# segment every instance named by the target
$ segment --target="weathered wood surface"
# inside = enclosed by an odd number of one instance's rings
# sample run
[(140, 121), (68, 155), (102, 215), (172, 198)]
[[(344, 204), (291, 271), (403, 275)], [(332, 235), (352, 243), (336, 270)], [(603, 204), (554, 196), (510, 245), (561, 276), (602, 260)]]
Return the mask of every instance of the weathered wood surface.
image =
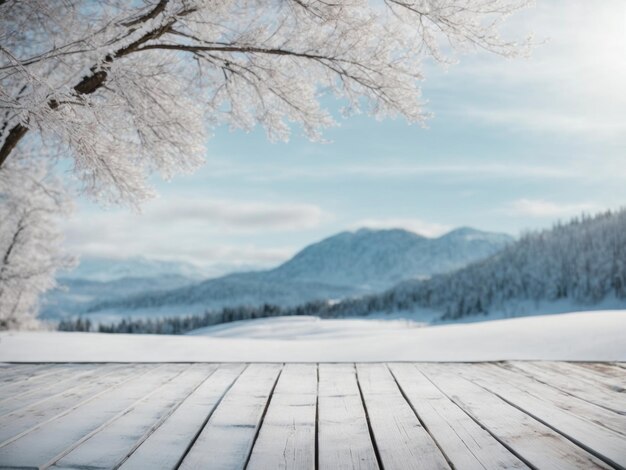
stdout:
[(305, 470), (315, 468), (316, 409), (317, 397), (317, 366), (313, 364), (287, 364), (284, 368), (274, 391), (248, 464), (248, 469), (282, 469), (295, 468)]
[(421, 424), (418, 417), (402, 394), (397, 384), (385, 364), (359, 364), (357, 368), (360, 387), (373, 435), (383, 468), (388, 469), (406, 470), (427, 468), (432, 469), (450, 469), (442, 453), (431, 436)]
[(355, 368), (353, 364), (319, 364), (318, 418), (318, 466), (323, 469), (379, 469), (379, 464), (359, 389)]
[(557, 469), (626, 468), (626, 367), (624, 363), (512, 362), (494, 363), (263, 364), (0, 364), (0, 468), (178, 469), (424, 469)]
[(227, 393), (195, 441), (180, 465), (180, 469), (229, 469), (244, 468), (248, 460), (260, 428), (269, 402), (281, 370), (282, 366), (277, 364), (250, 364)]

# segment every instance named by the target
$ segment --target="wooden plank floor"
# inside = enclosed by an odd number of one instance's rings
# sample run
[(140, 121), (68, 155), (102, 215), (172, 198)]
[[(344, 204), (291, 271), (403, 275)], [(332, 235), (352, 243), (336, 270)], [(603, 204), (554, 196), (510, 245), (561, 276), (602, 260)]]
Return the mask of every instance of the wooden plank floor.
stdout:
[(0, 364), (0, 468), (110, 469), (361, 469), (561, 469), (626, 468), (626, 364), (620, 363), (504, 362), (492, 363), (242, 364)]

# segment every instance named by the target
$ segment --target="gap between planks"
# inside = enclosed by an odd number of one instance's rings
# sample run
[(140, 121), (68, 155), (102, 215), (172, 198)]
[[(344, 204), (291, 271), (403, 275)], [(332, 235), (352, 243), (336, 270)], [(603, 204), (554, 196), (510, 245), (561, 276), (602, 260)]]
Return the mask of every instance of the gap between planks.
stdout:
[[(204, 405), (209, 414), (200, 416), (197, 426), (189, 434), (180, 455), (169, 468), (196, 468), (188, 459), (198, 445), (209, 445), (200, 438), (208, 428), (214, 427), (214, 416), (222, 414), (224, 406), (245, 376), (249, 383), (233, 397), (242, 400), (248, 393), (257, 394), (257, 384), (263, 382), (266, 390), (253, 399), (240, 452), (233, 461), (240, 463), (225, 468), (270, 468), (275, 446), (271, 438), (277, 430), (282, 443), (291, 447), (292, 464), (271, 464), (271, 468), (343, 468), (386, 469), (403, 468), (394, 461), (390, 436), (398, 436), (398, 455), (413, 456), (419, 439), (424, 442), (422, 449), (432, 453), (434, 460), (420, 468), (543, 468), (537, 454), (501, 430), (497, 416), (491, 416), (484, 404), (472, 401), (472, 397), (481, 397), (513, 417), (523, 418), (530, 433), (524, 438), (529, 443), (542, 433), (559, 436), (559, 447), (573, 455), (568, 462), (581, 468), (603, 467), (625, 468), (616, 446), (607, 447), (598, 439), (576, 437), (579, 430), (596, 429), (599, 423), (605, 436), (623, 436), (621, 407), (626, 370), (623, 363), (611, 363), (601, 367), (590, 363), (512, 362), (486, 364), (466, 363), (316, 363), (293, 364), (264, 363), (240, 364), (241, 368), (216, 396), (215, 401)], [(0, 384), (0, 400), (2, 388), (34, 394), (26, 385), (41, 387), (43, 379), (57, 369), (67, 371), (67, 383), (82, 387), (77, 380), (90, 369), (77, 368), (74, 376), (71, 364), (39, 365), (2, 368), (10, 379)], [(157, 421), (153, 423), (126, 455), (120, 455), (114, 467), (129, 468), (135, 454), (167, 425), (200, 384)], [(122, 415), (116, 415), (41, 465), (52, 465), (90, 439), (110, 429)], [(328, 451), (336, 438), (340, 445), (354, 445), (364, 460), (350, 463), (341, 462), (339, 454), (328, 457)], [(87, 400), (32, 427), (4, 445), (14, 442), (80, 408)], [(305, 435), (278, 428), (285, 414), (310, 428)], [(309, 381), (301, 393), (310, 396), (304, 400), (287, 390), (297, 386), (300, 379)], [(333, 412), (343, 406), (350, 406), (352, 410), (337, 423), (333, 422)], [(296, 456), (293, 441), (295, 435), (309, 446)], [(326, 433), (334, 426), (356, 432), (358, 439), (348, 433), (336, 435)], [(579, 416), (572, 410), (549, 400), (568, 399), (567, 407), (579, 406)], [(388, 416), (381, 412), (386, 395), (393, 407)], [(208, 380), (214, 372), (235, 363), (212, 363), (216, 368), (202, 383)], [(497, 462), (509, 461), (506, 466), (498, 466), (488, 459), (499, 454)], [(481, 439), (482, 444), (468, 448), (469, 438)], [(530, 391), (516, 392), (513, 387), (524, 388), (524, 384), (532, 384)], [(605, 423), (598, 422), (603, 416), (612, 417), (615, 412), (615, 419)], [(154, 370), (167, 364), (154, 363), (147, 370)], [(568, 385), (572, 377), (580, 380), (576, 387)], [(228, 405), (234, 413), (238, 404), (236, 400)], [(113, 371), (124, 365), (107, 363)], [(151, 397), (149, 393), (133, 403), (139, 403)], [(461, 452), (453, 452), (453, 445), (460, 444)], [(306, 414), (299, 414), (302, 406), (308, 407)], [(221, 416), (223, 425), (227, 425), (228, 416)], [(14, 411), (24, 411), (32, 405), (26, 405)], [(415, 437), (402, 441), (404, 433)], [(399, 419), (400, 427), (396, 429), (393, 419)], [(43, 407), (45, 400), (32, 403)], [(600, 397), (591, 400), (595, 391)], [(547, 454), (555, 463), (554, 454)], [(246, 373), (250, 366), (256, 371)], [(170, 380), (177, 381), (177, 373)]]

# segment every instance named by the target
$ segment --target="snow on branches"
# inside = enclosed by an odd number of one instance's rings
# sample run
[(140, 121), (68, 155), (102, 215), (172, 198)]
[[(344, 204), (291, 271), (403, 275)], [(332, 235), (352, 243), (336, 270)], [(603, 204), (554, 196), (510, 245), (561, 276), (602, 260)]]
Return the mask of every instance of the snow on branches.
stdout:
[(248, 130), (260, 123), (271, 139), (286, 140), (295, 123), (312, 139), (320, 138), (322, 129), (335, 124), (330, 112), (320, 105), (320, 94), (331, 93), (344, 102), (346, 113), (365, 111), (377, 117), (401, 116), (414, 123), (426, 118), (420, 99), (421, 62), (428, 56), (444, 62), (455, 49), (479, 48), (507, 56), (518, 54), (525, 48), (498, 37), (499, 23), (510, 13), (526, 5), (529, 0), (344, 0), (335, 3), (318, 0), (161, 0), (92, 2), (85, 0), (67, 0), (63, 2), (0, 0), (0, 166), (11, 160), (19, 144), (33, 134), (59, 146), (59, 154), (73, 156), (75, 174), (82, 180), (85, 191), (99, 201), (138, 203), (152, 193), (146, 179), (154, 170), (167, 178), (180, 171), (192, 171), (202, 163), (207, 132), (220, 125)]
[(62, 238), (57, 225), (57, 218), (70, 210), (71, 204), (59, 181), (51, 175), (50, 163), (42, 159), (26, 159), (21, 153), (5, 163), (0, 169), (0, 329), (27, 328), (35, 325), (39, 294), (55, 286), (55, 274), (58, 269), (70, 267), (74, 259), (63, 254), (61, 246)]

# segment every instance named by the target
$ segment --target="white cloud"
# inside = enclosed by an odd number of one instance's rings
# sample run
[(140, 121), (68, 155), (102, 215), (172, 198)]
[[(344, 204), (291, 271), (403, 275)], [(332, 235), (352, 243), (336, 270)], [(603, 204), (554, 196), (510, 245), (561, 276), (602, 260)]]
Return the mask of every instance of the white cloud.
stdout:
[(533, 48), (530, 59), (505, 60), (486, 54), (478, 54), (466, 57), (446, 75), (435, 72), (430, 77), (440, 75), (441, 84), (438, 88), (452, 94), (459, 90), (474, 89), (484, 90), (473, 105), (483, 111), (469, 109), (467, 116), (505, 125), (512, 129), (569, 134), (592, 139), (609, 137), (618, 138), (626, 133), (626, 121), (623, 110), (626, 105), (626, 80), (626, 34), (624, 26), (626, 19), (626, 3), (622, 0), (604, 0), (600, 2), (557, 0), (548, 2), (537, 2), (537, 6), (512, 16), (507, 22), (508, 36), (521, 37), (532, 31), (540, 44)]
[(402, 228), (427, 237), (437, 237), (453, 229), (448, 225), (425, 221), (413, 218), (387, 218), (383, 219), (362, 219), (351, 225), (350, 229), (366, 228), (379, 229)]
[(586, 202), (584, 203), (558, 203), (542, 200), (524, 199), (520, 199), (511, 203), (507, 211), (512, 211), (517, 215), (521, 215), (533, 217), (565, 217), (578, 215), (584, 212), (593, 212), (600, 209), (596, 204)]
[(270, 182), (288, 180), (325, 180), (350, 177), (350, 178), (379, 179), (383, 178), (394, 179), (434, 176), (457, 176), (474, 179), (505, 178), (517, 178), (521, 177), (537, 179), (546, 178), (552, 179), (557, 178), (562, 179), (577, 178), (585, 176), (584, 174), (562, 166), (535, 165), (513, 162), (508, 164), (487, 162), (464, 163), (460, 162), (454, 162), (441, 164), (419, 163), (409, 163), (381, 156), (379, 161), (345, 165), (335, 165), (331, 167), (319, 166), (301, 166), (281, 169), (281, 172), (274, 172), (270, 166), (262, 166), (241, 168), (237, 174), (238, 178), (256, 182)]
[(242, 269), (273, 267), (293, 255), (298, 247), (288, 246), (259, 246), (254, 239), (270, 232), (281, 233), (316, 228), (329, 215), (317, 206), (309, 204), (289, 203), (275, 204), (260, 202), (187, 199), (174, 198), (153, 201), (146, 205), (142, 215), (123, 210), (106, 211), (84, 210), (64, 223), (66, 244), (71, 252), (79, 255), (118, 258), (141, 256), (165, 260), (182, 260), (209, 268), (217, 274)]
[(292, 203), (282, 203), (278, 204), (258, 202), (205, 199), (168, 198), (146, 206), (144, 213), (146, 219), (155, 222), (167, 221), (169, 223), (189, 223), (205, 225), (209, 230), (218, 227), (222, 230), (240, 232), (245, 231), (299, 230), (317, 227), (327, 215), (317, 206), (312, 204)]
[(188, 244), (184, 242), (174, 246), (163, 240), (151, 240), (146, 243), (142, 243), (135, 240), (121, 240), (115, 238), (107, 240), (103, 238), (97, 242), (85, 242), (77, 241), (71, 242), (72, 251), (86, 257), (92, 256), (113, 259), (123, 259), (139, 256), (166, 261), (185, 261), (203, 268), (207, 277), (214, 277), (233, 272), (271, 268), (291, 258), (298, 250), (294, 247), (270, 248), (261, 247), (250, 244), (238, 245), (231, 245), (219, 243), (208, 245)]
[(474, 163), (453, 163), (436, 165), (428, 164), (419, 164), (415, 165), (397, 164), (385, 162), (379, 164), (355, 166), (344, 171), (356, 175), (378, 177), (382, 176), (389, 177), (434, 176), (461, 176), (469, 178), (519, 178), (520, 176), (532, 178), (569, 178), (575, 176), (572, 172), (561, 167), (539, 166), (514, 163), (509, 164), (489, 163), (478, 162)]
[(477, 118), (487, 123), (499, 125), (503, 124), (515, 129), (529, 130), (541, 133), (554, 133), (578, 135), (587, 134), (596, 138), (603, 138), (626, 134), (626, 117), (620, 118), (610, 118), (600, 115), (592, 115), (562, 110), (549, 110), (536, 108), (522, 108), (516, 107), (515, 109), (507, 108), (470, 108), (463, 110), (462, 115)]

